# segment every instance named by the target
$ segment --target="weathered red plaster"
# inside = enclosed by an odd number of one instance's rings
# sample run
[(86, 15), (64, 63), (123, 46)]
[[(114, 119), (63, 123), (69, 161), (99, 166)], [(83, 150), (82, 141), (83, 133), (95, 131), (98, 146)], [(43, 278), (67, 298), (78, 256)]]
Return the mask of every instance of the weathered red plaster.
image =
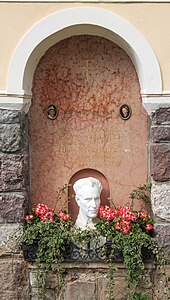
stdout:
[[(100, 37), (84, 35), (71, 37), (56, 44), (46, 52), (40, 61), (34, 76), (32, 105), (30, 111), (30, 131), (31, 197), (32, 204), (39, 202), (46, 202), (52, 206), (56, 198), (56, 192), (64, 183), (68, 183), (73, 174), (82, 169), (87, 168), (96, 169), (105, 175), (109, 183), (112, 198), (116, 204), (127, 203), (130, 190), (135, 186), (145, 183), (147, 179), (147, 115), (142, 106), (138, 79), (133, 64), (125, 52), (112, 42)], [(45, 110), (49, 102), (57, 105), (59, 109), (58, 118), (52, 121), (46, 117)], [(126, 102), (132, 109), (132, 117), (126, 121), (122, 120), (119, 115), (119, 107)]]

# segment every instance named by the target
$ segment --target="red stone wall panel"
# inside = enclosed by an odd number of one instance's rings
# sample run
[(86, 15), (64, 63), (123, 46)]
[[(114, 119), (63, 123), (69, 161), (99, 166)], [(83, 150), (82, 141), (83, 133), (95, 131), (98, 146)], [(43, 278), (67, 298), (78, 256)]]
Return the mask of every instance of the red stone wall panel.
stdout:
[[(147, 114), (142, 106), (138, 79), (133, 64), (125, 52), (112, 42), (98, 36), (83, 35), (85, 36), (75, 36), (61, 41), (48, 50), (40, 61), (34, 75), (32, 106), (30, 110), (30, 150), (31, 182), (31, 203), (46, 202), (53, 207), (56, 197), (56, 192), (59, 186), (69, 182), (70, 178), (78, 171), (88, 168), (95, 169), (104, 174), (108, 181), (112, 199), (117, 204), (127, 203), (129, 193), (132, 188), (147, 181), (147, 143), (148, 139)], [(54, 121), (50, 120), (46, 117), (45, 110), (49, 103), (55, 104), (59, 110), (59, 115)], [(120, 106), (125, 103), (129, 104), (132, 109), (132, 115), (130, 119), (125, 121), (120, 118), (119, 112)]]

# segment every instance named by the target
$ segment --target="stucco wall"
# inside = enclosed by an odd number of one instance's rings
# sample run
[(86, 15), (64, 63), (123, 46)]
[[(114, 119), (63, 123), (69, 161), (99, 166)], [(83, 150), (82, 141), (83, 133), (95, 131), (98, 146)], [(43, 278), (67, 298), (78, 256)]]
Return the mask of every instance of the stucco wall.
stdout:
[[(29, 190), (28, 186), (29, 182), (28, 147), (27, 116), (23, 112), (7, 110), (0, 110), (0, 150), (1, 170), (0, 193), (1, 202), (0, 217), (0, 266), (2, 279), (1, 280), (1, 300), (16, 300), (20, 299), (25, 300), (29, 300), (28, 266), (23, 260), (22, 256), (18, 247), (21, 240), (22, 228), (22, 222), (25, 210), (28, 204)], [(7, 77), (8, 69), (12, 56), (17, 45), (27, 31), (38, 22), (50, 14), (68, 8), (89, 6), (106, 9), (124, 18), (132, 24), (144, 37), (148, 42), (155, 53), (161, 68), (163, 83), (163, 91), (170, 91), (170, 54), (170, 38), (169, 34), (170, 14), (170, 3), (144, 3), (135, 4), (121, 3), (83, 3), (30, 3), (9, 3), (0, 1), (0, 39), (1, 43), (0, 52), (0, 98), (7, 88)], [(155, 229), (159, 233), (158, 237), (160, 241), (170, 253), (170, 249), (169, 238), (170, 234), (169, 215), (170, 195), (169, 197), (170, 185), (170, 137), (169, 133), (170, 123), (170, 108), (160, 109), (151, 116), (151, 173), (153, 181), (152, 192), (152, 204), (156, 222)], [(68, 291), (77, 286), (76, 280), (72, 284), (68, 285)], [(166, 97), (164, 97), (161, 101), (161, 108)], [(96, 285), (92, 283), (92, 289)], [(15, 100), (11, 96), (11, 101)], [(87, 285), (83, 283), (85, 287), (90, 285)], [(160, 299), (164, 299), (162, 295)]]
[(26, 32), (33, 26), (43, 18), (57, 11), (72, 7), (85, 6), (90, 6), (97, 7), (112, 11), (114, 13), (118, 14), (127, 20), (141, 32), (152, 48), (156, 55), (160, 64), (163, 78), (163, 90), (170, 90), (169, 84), (170, 80), (170, 70), (169, 66), (170, 62), (170, 55), (169, 57), (170, 49), (169, 24), (170, 18), (170, 3), (156, 4), (146, 3), (133, 4), (103, 3), (96, 4), (84, 3), (83, 4), (77, 3), (4, 3), (0, 3), (0, 38), (2, 47), (0, 49), (0, 68), (1, 72), (0, 77), (0, 90), (6, 90), (7, 86), (7, 74), (10, 61), (13, 53), (18, 43)]

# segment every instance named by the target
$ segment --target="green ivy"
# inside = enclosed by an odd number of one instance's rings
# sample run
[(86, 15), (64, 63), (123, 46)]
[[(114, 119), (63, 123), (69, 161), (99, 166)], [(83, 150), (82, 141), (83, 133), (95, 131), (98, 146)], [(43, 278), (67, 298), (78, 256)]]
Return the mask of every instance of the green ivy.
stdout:
[[(165, 270), (166, 264), (166, 256), (163, 250), (158, 244), (155, 238), (145, 230), (146, 222), (142, 219), (137, 221), (139, 222), (134, 221), (131, 230), (126, 234), (121, 231), (115, 229), (114, 221), (108, 221), (105, 219), (100, 220), (95, 230), (81, 230), (73, 226), (74, 224), (70, 218), (63, 219), (53, 213), (53, 221), (48, 220), (42, 222), (38, 216), (32, 210), (33, 220), (28, 218), (24, 226), (23, 241), (29, 244), (33, 244), (36, 239), (38, 242), (38, 249), (36, 261), (37, 267), (37, 271), (36, 275), (39, 288), (39, 299), (43, 300), (46, 290), (46, 281), (49, 271), (54, 269), (57, 264), (55, 271), (57, 275), (59, 290), (63, 285), (63, 275), (64, 271), (62, 265), (64, 258), (63, 254), (66, 246), (70, 243), (78, 244), (82, 252), (82, 254), (87, 243), (91, 242), (95, 245), (99, 244), (102, 237), (109, 241), (110, 241), (110, 250), (106, 254), (109, 268), (108, 269), (108, 295), (110, 300), (114, 300), (114, 289), (115, 285), (114, 278), (114, 271), (117, 269), (114, 261), (116, 249), (122, 251), (123, 260), (126, 270), (126, 282), (129, 293), (127, 300), (149, 300), (149, 294), (154, 292), (154, 286), (148, 276), (143, 259), (142, 250), (145, 248), (151, 251), (154, 256), (154, 265), (162, 271), (162, 275), (166, 278), (165, 283), (166, 297), (168, 294), (168, 281)], [(145, 192), (149, 189), (147, 185), (142, 188), (138, 188), (131, 193), (130, 198), (134, 201), (135, 198), (145, 200), (150, 204), (149, 195)], [(140, 285), (146, 282), (148, 293), (137, 292)], [(60, 199), (61, 195), (59, 190), (58, 196)], [(103, 252), (107, 249), (103, 247)], [(153, 222), (149, 220), (150, 224)]]
[(145, 294), (142, 294), (141, 292), (139, 293), (134, 293), (130, 300), (149, 300), (149, 296)]

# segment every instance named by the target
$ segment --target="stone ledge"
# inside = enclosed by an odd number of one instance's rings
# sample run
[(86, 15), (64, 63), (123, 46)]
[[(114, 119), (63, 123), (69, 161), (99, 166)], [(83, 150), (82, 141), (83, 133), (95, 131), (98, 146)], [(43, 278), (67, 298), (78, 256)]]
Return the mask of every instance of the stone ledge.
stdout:
[[(107, 272), (107, 271), (109, 267), (109, 263), (105, 262), (88, 262), (83, 263), (75, 262), (63, 262), (62, 265), (64, 269), (72, 270), (74, 271), (79, 270), (86, 270), (84, 269), (91, 270), (96, 270), (100, 272)], [(116, 265), (118, 269), (117, 271), (114, 271), (119, 274), (119, 270), (121, 272), (125, 270), (126, 269), (124, 264), (121, 262), (115, 262), (114, 265)], [(28, 262), (28, 268), (29, 270), (34, 272), (35, 271), (37, 267), (35, 262)], [(155, 262), (150, 262), (152, 263), (146, 263), (145, 265), (147, 269), (155, 269), (156, 265)], [(53, 263), (54, 268), (54, 270), (56, 266), (57, 268), (57, 264)], [(42, 270), (43, 268), (43, 262), (42, 265)]]

